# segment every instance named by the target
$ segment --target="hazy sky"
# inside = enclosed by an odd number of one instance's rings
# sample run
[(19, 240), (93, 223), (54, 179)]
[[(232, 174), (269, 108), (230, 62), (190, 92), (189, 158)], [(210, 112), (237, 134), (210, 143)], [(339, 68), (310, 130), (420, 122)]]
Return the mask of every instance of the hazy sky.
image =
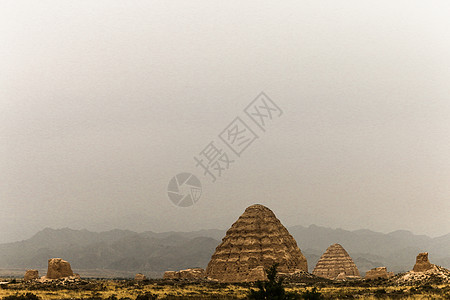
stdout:
[[(433, 236), (448, 234), (450, 230), (450, 4), (446, 1), (268, 1), (12, 1), (0, 1), (0, 242), (25, 239), (45, 227), (102, 230), (118, 228), (142, 231), (193, 230), (204, 228), (228, 228), (249, 204), (261, 203), (270, 207), (286, 226), (315, 224), (354, 230), (364, 228), (385, 232), (402, 229)], [(195, 165), (194, 157), (212, 141), (226, 150), (218, 136), (237, 115), (247, 122), (243, 110), (263, 90), (285, 113), (273, 120), (264, 133), (253, 127), (259, 138), (213, 183)], [(192, 172), (202, 181), (203, 194), (196, 206), (178, 208), (170, 202), (166, 193), (169, 180), (179, 172)]]

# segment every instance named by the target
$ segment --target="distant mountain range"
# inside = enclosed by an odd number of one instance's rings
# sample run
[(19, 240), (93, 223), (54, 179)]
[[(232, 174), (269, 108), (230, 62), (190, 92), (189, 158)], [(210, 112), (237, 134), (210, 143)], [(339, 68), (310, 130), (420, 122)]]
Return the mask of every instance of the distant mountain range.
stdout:
[[(46, 270), (48, 258), (61, 257), (70, 262), (74, 270), (85, 276), (105, 277), (118, 276), (130, 276), (138, 271), (154, 277), (161, 276), (164, 271), (196, 267), (205, 268), (218, 244), (225, 234), (225, 230), (203, 230), (192, 232), (170, 232), (160, 233), (148, 232), (138, 233), (126, 230), (115, 230), (98, 233), (85, 230), (55, 229), (46, 228), (27, 240), (12, 243), (0, 244), (0, 269), (35, 269)], [(416, 255), (420, 252), (428, 252), (432, 263), (450, 268), (450, 234), (436, 238), (420, 235), (415, 235), (407, 231), (397, 231), (387, 234), (364, 230), (349, 231), (340, 229), (333, 229), (312, 225), (308, 227), (296, 226), (288, 228), (306, 257), (311, 272), (326, 247), (334, 243), (340, 243), (352, 257), (362, 274), (373, 267), (387, 266), (390, 271), (398, 272), (411, 270), (415, 262)]]
[(311, 271), (322, 254), (328, 246), (334, 243), (339, 243), (344, 247), (354, 260), (360, 272), (364, 273), (368, 270), (375, 267), (384, 266), (388, 267), (389, 271), (400, 272), (411, 270), (415, 263), (415, 259), (418, 253), (423, 252), (429, 252), (429, 256), (432, 263), (448, 268), (450, 267), (450, 234), (441, 237), (433, 238), (423, 235), (415, 235), (408, 231), (396, 231), (386, 234), (364, 229), (364, 230), (349, 231), (341, 229), (331, 229), (312, 225), (308, 227), (296, 226), (288, 228), (308, 260), (309, 267)]

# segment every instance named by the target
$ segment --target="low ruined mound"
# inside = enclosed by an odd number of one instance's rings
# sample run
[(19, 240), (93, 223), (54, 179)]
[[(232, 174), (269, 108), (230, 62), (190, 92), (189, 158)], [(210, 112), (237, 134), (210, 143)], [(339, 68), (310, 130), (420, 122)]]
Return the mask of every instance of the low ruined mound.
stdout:
[(26, 272), (24, 276), (24, 281), (35, 280), (35, 279), (39, 279), (39, 274), (38, 270), (32, 269), (28, 269), (30, 270), (26, 270)]
[(433, 268), (433, 266), (430, 262), (428, 258), (428, 252), (423, 252), (425, 253), (419, 253), (417, 257), (416, 258), (416, 262), (413, 268), (413, 271), (416, 272), (424, 272)]
[(432, 268), (422, 272), (409, 271), (409, 272), (398, 275), (393, 280), (395, 284), (404, 285), (410, 285), (427, 284), (425, 283), (434, 284), (450, 284), (450, 270), (436, 265), (432, 265)]
[(285, 228), (270, 209), (262, 205), (257, 204), (248, 207), (245, 211), (231, 227), (227, 232), (221, 243), (217, 247), (208, 265), (206, 272), (209, 278), (223, 282), (241, 282), (261, 280), (265, 274), (261, 274), (261, 270), (271, 267), (275, 263), (279, 263), (278, 270), (281, 273), (293, 273), (299, 270), (307, 272), (307, 262), (294, 239)]
[(416, 258), (416, 263), (411, 271), (403, 274), (398, 275), (394, 280), (396, 284), (405, 285), (413, 285), (426, 283), (437, 284), (446, 284), (450, 283), (450, 270), (430, 263), (427, 252), (417, 254), (419, 255)]
[(143, 281), (147, 280), (147, 278), (144, 274), (140, 273), (137, 273), (135, 276), (134, 280), (137, 281)]
[(170, 280), (176, 279), (191, 280), (195, 280), (204, 279), (205, 277), (205, 270), (201, 268), (194, 268), (192, 269), (188, 269), (177, 271), (166, 271), (164, 274), (163, 279), (172, 279)]
[(48, 260), (48, 268), (47, 272), (46, 279), (56, 279), (74, 276), (74, 274), (71, 268), (70, 263), (60, 258), (53, 258)]
[(322, 255), (312, 273), (317, 276), (333, 280), (336, 279), (346, 279), (357, 278), (361, 276), (355, 264), (352, 259), (346, 251), (340, 244), (334, 244), (327, 248), (327, 249), (323, 255)]
[(374, 268), (366, 272), (365, 277), (366, 280), (386, 279), (388, 279), (394, 276), (394, 273), (392, 272), (387, 272), (387, 268), (385, 267), (376, 267), (378, 268)]

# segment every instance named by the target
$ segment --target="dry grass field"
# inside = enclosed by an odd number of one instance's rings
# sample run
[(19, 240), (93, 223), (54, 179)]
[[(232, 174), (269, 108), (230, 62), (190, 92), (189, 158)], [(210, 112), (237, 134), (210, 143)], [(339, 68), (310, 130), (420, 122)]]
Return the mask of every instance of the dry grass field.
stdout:
[[(255, 289), (254, 284), (224, 284), (209, 282), (184, 282), (157, 280), (150, 280), (142, 282), (136, 282), (132, 280), (83, 280), (77, 283), (71, 283), (61, 284), (63, 282), (47, 284), (25, 283), (20, 280), (0, 280), (9, 284), (0, 284), (0, 299), (12, 300), (17, 299), (41, 299), (45, 300), (58, 299), (113, 300), (120, 299), (124, 300), (169, 299), (246, 299), (251, 288)], [(298, 299), (450, 299), (450, 285), (386, 286), (381, 285), (375, 286), (352, 284), (329, 285), (323, 284), (314, 284), (321, 298), (313, 298), (305, 293), (312, 290), (313, 285), (301, 283), (290, 283), (286, 285), (286, 292), (294, 292), (298, 294)], [(25, 297), (28, 292), (38, 297), (31, 296)]]

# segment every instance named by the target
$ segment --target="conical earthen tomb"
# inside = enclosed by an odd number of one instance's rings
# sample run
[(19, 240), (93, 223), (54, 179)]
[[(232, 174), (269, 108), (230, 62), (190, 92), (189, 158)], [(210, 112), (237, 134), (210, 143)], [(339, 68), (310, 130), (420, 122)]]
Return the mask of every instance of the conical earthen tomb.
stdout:
[(265, 278), (263, 268), (268, 268), (275, 263), (279, 263), (278, 270), (281, 273), (293, 273), (298, 270), (307, 272), (307, 262), (296, 242), (270, 209), (262, 205), (257, 204), (248, 207), (245, 211), (227, 232), (221, 243), (216, 249), (208, 265), (206, 272), (208, 277), (223, 282), (240, 282), (261, 280)]
[(342, 279), (356, 277), (360, 277), (360, 274), (355, 264), (352, 259), (344, 248), (339, 244), (334, 244), (327, 248), (327, 249), (323, 255), (322, 255), (313, 271), (314, 275), (329, 279)]

